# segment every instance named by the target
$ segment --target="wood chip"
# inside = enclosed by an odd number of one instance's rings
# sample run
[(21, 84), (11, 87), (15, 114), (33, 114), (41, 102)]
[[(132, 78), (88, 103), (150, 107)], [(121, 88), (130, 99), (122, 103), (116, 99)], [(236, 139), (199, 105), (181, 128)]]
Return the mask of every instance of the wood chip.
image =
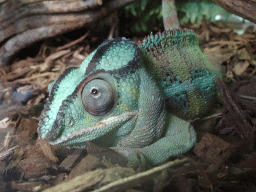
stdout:
[(38, 138), (37, 142), (40, 146), (40, 147), (42, 150), (45, 156), (53, 162), (57, 162), (58, 160), (58, 159), (54, 154), (49, 143), (43, 140), (39, 139)]
[(229, 143), (214, 135), (212, 135), (208, 133), (205, 133), (207, 134), (203, 137), (202, 138), (200, 142), (195, 145), (194, 151), (197, 156), (201, 158), (205, 161), (211, 163), (215, 163), (224, 162), (234, 151), (234, 147)]
[(236, 63), (235, 68), (234, 66), (233, 70), (236, 75), (240, 75), (244, 73), (246, 71), (250, 64), (248, 60), (243, 61), (245, 62), (240, 62)]
[(83, 151), (84, 150), (79, 149), (75, 149), (73, 153), (63, 160), (61, 164), (60, 163), (59, 167), (66, 170), (70, 170), (71, 167), (78, 158), (82, 155)]

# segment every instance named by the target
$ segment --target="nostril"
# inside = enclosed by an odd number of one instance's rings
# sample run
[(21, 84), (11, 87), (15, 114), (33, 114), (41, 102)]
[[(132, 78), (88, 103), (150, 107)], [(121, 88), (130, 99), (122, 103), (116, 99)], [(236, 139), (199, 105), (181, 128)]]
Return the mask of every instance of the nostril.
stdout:
[(69, 119), (69, 126), (72, 127), (73, 126), (75, 122), (73, 117), (70, 116)]

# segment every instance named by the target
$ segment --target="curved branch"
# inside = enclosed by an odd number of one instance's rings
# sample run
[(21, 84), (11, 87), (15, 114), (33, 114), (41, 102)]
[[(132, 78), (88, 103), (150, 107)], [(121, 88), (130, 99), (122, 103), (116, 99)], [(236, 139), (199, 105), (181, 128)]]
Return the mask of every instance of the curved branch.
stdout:
[(231, 0), (213, 0), (214, 2), (228, 11), (244, 18), (252, 22), (256, 23), (256, 0), (235, 0), (237, 1)]
[[(90, 0), (86, 1), (80, 0), (68, 0), (56, 1), (36, 0), (12, 0), (0, 2), (0, 66), (7, 65), (12, 56), (22, 49), (37, 41), (57, 35), (85, 26), (89, 26), (121, 7), (133, 2), (135, 0), (110, 0), (102, 4), (102, 0)], [(44, 7), (37, 7), (42, 4), (48, 5)], [(46, 8), (48, 6), (54, 6), (56, 7)], [(95, 8), (96, 6), (100, 7), (92, 10), (91, 8)], [(19, 1), (16, 4), (12, 1)], [(66, 5), (61, 8), (59, 5)], [(4, 17), (4, 13), (8, 15)], [(9, 15), (14, 15), (13, 17)], [(19, 14), (12, 14), (17, 13)]]

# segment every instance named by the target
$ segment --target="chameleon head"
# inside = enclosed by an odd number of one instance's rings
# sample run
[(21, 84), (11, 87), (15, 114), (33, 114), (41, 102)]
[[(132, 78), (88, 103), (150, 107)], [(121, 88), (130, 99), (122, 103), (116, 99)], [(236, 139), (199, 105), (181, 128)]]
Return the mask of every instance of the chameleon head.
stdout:
[[(57, 144), (66, 146), (83, 147), (85, 142), (95, 140), (106, 146), (114, 146), (121, 142), (125, 142), (125, 138), (132, 134), (136, 127), (140, 127), (142, 120), (140, 110), (147, 114), (148, 110), (144, 110), (141, 108), (146, 107), (150, 109), (148, 105), (154, 103), (157, 110), (156, 115), (162, 114), (164, 106), (162, 97), (156, 85), (151, 86), (150, 82), (154, 80), (148, 77), (144, 69), (140, 67), (141, 59), (141, 53), (139, 47), (134, 42), (124, 38), (118, 38), (104, 42), (90, 55), (85, 59), (79, 68), (69, 68), (56, 80), (49, 85), (49, 97), (47, 100), (39, 122), (38, 131), (39, 135), (53, 145)], [(151, 94), (150, 99), (142, 100), (142, 94), (147, 94), (143, 89)], [(103, 137), (105, 139), (98, 139)]]

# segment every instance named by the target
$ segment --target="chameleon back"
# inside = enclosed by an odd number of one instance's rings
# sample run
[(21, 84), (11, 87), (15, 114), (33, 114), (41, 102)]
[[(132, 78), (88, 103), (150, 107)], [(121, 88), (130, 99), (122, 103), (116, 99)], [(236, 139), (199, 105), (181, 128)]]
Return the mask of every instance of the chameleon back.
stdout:
[(215, 82), (216, 74), (211, 64), (201, 50), (199, 46), (199, 40), (196, 34), (192, 30), (184, 29), (185, 30), (178, 29), (176, 30), (172, 30), (156, 33), (158, 34), (148, 36), (140, 45), (143, 57), (143, 62), (148, 71), (156, 78), (165, 95), (167, 108), (171, 113), (183, 119), (192, 119), (200, 116), (208, 110), (213, 101), (216, 90)]

